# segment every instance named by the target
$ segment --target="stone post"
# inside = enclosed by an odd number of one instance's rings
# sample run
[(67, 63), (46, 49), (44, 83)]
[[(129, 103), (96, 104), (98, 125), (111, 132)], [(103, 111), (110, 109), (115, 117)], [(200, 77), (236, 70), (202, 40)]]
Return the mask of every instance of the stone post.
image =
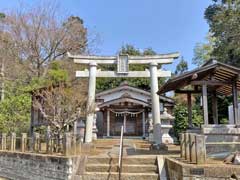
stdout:
[(6, 150), (7, 145), (5, 144), (7, 144), (6, 133), (2, 133), (1, 138), (1, 150)]
[(52, 154), (53, 152), (53, 148), (54, 150), (53, 146), (54, 142), (53, 138), (49, 137), (46, 137), (46, 150), (47, 154)]
[(67, 156), (70, 155), (71, 151), (71, 133), (66, 133), (64, 134), (63, 145), (63, 154)]
[(35, 152), (39, 152), (40, 150), (40, 134), (35, 132), (34, 135), (33, 148), (33, 149)]
[(27, 133), (21, 133), (21, 152), (25, 152), (26, 151), (27, 143)]
[(72, 154), (75, 155), (76, 155), (77, 149), (77, 140), (76, 135), (73, 135), (72, 142)]
[(16, 133), (11, 133), (10, 138), (10, 151), (15, 151), (16, 147)]
[(205, 136), (203, 135), (197, 135), (195, 136), (196, 140), (195, 138), (196, 146), (196, 163), (199, 164), (204, 164), (206, 160), (206, 151)]
[(161, 130), (160, 110), (160, 108), (159, 97), (157, 93), (158, 91), (158, 83), (157, 68), (158, 64), (156, 63), (150, 63), (150, 70), (151, 88), (151, 92), (152, 110), (152, 116), (154, 124), (153, 134), (154, 138), (154, 142), (157, 144), (161, 144), (162, 143)]
[(92, 112), (95, 110), (95, 96), (96, 84), (96, 80), (97, 64), (93, 62), (89, 64), (89, 77), (88, 92), (87, 109), (86, 126), (85, 142), (87, 143), (91, 143), (92, 141), (92, 133), (93, 125), (94, 113), (96, 112)]
[(50, 137), (48, 133), (47, 132), (45, 137), (46, 145), (46, 152), (47, 154), (50, 153)]
[(180, 133), (179, 136), (180, 140), (180, 144), (181, 158), (184, 158), (185, 160), (185, 140), (184, 136), (185, 138), (184, 133)]
[(75, 135), (78, 134), (77, 129), (78, 121), (74, 121), (74, 125), (73, 128), (74, 130), (73, 131)]
[(192, 163), (196, 163), (196, 147), (195, 138), (196, 134), (192, 133), (189, 134), (190, 149), (190, 160)]
[(190, 146), (189, 139), (189, 133), (185, 133), (184, 135), (185, 143), (185, 160), (189, 161), (190, 159), (190, 149), (189, 144)]

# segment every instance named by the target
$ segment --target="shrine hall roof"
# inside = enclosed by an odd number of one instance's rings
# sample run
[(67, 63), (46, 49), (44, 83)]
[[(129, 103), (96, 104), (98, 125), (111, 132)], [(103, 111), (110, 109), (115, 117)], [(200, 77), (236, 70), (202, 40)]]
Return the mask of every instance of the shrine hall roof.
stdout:
[(148, 107), (152, 106), (151, 105), (151, 104), (147, 102), (134, 98), (130, 97), (122, 97), (115, 99), (105, 102), (102, 103), (97, 106), (101, 108), (107, 106), (108, 106), (112, 104), (117, 104), (126, 102), (131, 103), (138, 104)]
[(200, 85), (206, 84), (208, 86), (214, 87), (214, 88), (218, 94), (225, 95), (231, 95), (232, 93), (232, 85), (235, 80), (237, 83), (237, 89), (240, 90), (240, 81), (239, 79), (240, 69), (236, 67), (213, 60), (211, 60), (202, 65), (202, 66), (191, 71), (186, 72), (180, 75), (170, 79), (162, 86), (158, 92), (158, 94), (162, 94), (171, 91), (179, 91), (180, 89), (190, 85), (196, 87)]
[[(151, 93), (148, 91), (143, 90), (135, 87), (130, 86), (127, 81), (124, 81), (121, 85), (115, 88), (114, 88), (107, 90), (101, 92), (96, 94), (96, 99), (101, 96), (108, 94), (111, 94), (118, 91), (127, 90), (139, 93), (150, 97), (148, 98), (151, 98)], [(162, 100), (166, 102), (173, 103), (174, 105), (174, 100), (172, 98), (162, 95), (159, 96), (160, 100)]]

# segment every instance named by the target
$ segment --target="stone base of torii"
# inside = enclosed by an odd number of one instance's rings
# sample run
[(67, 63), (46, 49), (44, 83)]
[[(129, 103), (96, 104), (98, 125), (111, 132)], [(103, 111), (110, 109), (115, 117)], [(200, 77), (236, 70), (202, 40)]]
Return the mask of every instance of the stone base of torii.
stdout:
[[(152, 110), (153, 126), (153, 136), (155, 144), (162, 144), (161, 135), (161, 129), (160, 106), (158, 93), (158, 77), (171, 77), (171, 71), (165, 71), (158, 69), (158, 65), (167, 64), (171, 64), (175, 58), (179, 58), (179, 53), (172, 53), (170, 54), (165, 54), (149, 56), (130, 56), (126, 55), (110, 56), (90, 56), (74, 55), (68, 54), (69, 58), (73, 59), (75, 63), (89, 65), (89, 69), (84, 71), (76, 71), (76, 77), (88, 77), (89, 79), (88, 92), (87, 109), (86, 124), (85, 143), (92, 143), (92, 138), (93, 124), (96, 106), (95, 105), (96, 79), (96, 77), (130, 77), (150, 77), (151, 82), (150, 87), (151, 85)], [(97, 64), (117, 64), (117, 71), (105, 71), (97, 70)], [(128, 71), (129, 67), (129, 64), (142, 64), (149, 65), (149, 70), (141, 71)]]

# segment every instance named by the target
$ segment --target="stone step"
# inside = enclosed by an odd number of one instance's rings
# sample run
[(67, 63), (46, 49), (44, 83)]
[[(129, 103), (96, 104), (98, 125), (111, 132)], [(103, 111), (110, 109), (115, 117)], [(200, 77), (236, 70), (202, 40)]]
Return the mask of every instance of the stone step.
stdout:
[(149, 144), (137, 144), (136, 147), (139, 148), (144, 148), (149, 149), (151, 145)]
[(112, 149), (112, 146), (97, 146), (99, 145), (95, 146), (96, 149)]
[[(156, 164), (156, 158), (154, 157), (149, 157), (147, 158), (123, 158), (123, 164), (131, 165), (132, 164), (138, 165), (139, 164), (145, 165), (150, 164), (152, 165)], [(89, 159), (88, 157), (87, 163), (90, 164), (117, 164), (118, 162), (118, 158), (99, 157), (90, 157)]]
[[(157, 166), (155, 165), (141, 165), (137, 164), (139, 165), (123, 165), (122, 168), (122, 172), (131, 173), (156, 173), (157, 171)], [(111, 165), (107, 164), (87, 164), (86, 169), (87, 172), (118, 172), (118, 165), (116, 164)]]
[[(90, 172), (86, 172), (82, 177), (74, 177), (73, 180), (119, 180), (119, 174), (117, 173), (97, 172), (97, 173)], [(158, 174), (154, 173), (122, 173), (121, 180), (158, 180)]]

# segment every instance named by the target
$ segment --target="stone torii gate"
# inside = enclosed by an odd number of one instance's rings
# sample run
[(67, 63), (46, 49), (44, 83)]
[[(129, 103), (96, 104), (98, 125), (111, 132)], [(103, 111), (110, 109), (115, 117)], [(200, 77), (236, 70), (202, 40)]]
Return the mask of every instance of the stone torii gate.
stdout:
[[(94, 116), (95, 112), (94, 113), (93, 107), (95, 107), (96, 76), (97, 77), (150, 77), (151, 81), (151, 87), (152, 109), (152, 117), (154, 125), (154, 131), (153, 129), (154, 139), (155, 144), (161, 144), (161, 129), (160, 110), (159, 97), (157, 93), (158, 91), (158, 77), (171, 77), (171, 71), (164, 71), (158, 68), (158, 64), (172, 64), (173, 60), (179, 57), (179, 53), (172, 53), (170, 54), (165, 54), (149, 56), (130, 56), (126, 55), (110, 56), (96, 56), (74, 55), (68, 54), (68, 57), (74, 60), (75, 63), (89, 65), (89, 70), (81, 71), (76, 71), (76, 77), (89, 77), (87, 109), (86, 126), (85, 143), (92, 143), (92, 132)], [(129, 64), (149, 64), (149, 70), (141, 71), (129, 71)], [(117, 71), (102, 71), (96, 68), (98, 64), (117, 64)]]

